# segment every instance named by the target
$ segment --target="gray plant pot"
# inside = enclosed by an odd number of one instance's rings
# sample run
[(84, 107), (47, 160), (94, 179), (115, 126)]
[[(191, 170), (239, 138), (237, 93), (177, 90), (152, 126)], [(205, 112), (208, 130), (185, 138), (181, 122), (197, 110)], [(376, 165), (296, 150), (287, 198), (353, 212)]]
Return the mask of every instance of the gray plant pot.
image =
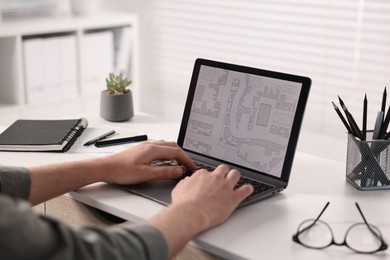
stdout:
[(101, 117), (109, 121), (115, 122), (119, 122), (126, 121), (132, 118), (134, 114), (132, 95), (132, 92), (130, 91), (126, 93), (117, 95), (110, 94), (105, 90), (101, 92), (100, 113)]

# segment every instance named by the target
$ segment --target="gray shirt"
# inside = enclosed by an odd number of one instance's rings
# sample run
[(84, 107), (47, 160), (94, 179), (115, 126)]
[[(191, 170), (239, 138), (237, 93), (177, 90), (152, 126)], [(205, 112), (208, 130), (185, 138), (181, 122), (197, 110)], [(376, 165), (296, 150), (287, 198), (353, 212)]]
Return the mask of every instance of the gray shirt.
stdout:
[(149, 224), (133, 225), (123, 225), (109, 228), (101, 227), (86, 227), (76, 230), (69, 227), (57, 220), (46, 216), (39, 216), (33, 213), (30, 205), (27, 200), (30, 189), (31, 180), (27, 168), (0, 167), (0, 259), (92, 259), (96, 260), (103, 259), (166, 259), (168, 255), (166, 241), (160, 232)]

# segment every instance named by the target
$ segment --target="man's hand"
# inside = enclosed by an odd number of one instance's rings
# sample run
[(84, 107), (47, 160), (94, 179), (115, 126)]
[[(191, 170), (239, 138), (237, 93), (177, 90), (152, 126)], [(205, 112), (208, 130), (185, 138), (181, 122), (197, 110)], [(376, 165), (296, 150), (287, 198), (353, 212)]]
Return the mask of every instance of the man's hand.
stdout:
[[(191, 170), (196, 170), (196, 166), (190, 157), (174, 142), (156, 141), (154, 142), (147, 142), (143, 143), (117, 154), (114, 154), (104, 158), (101, 164), (103, 168), (106, 168), (106, 176), (103, 177), (105, 181), (120, 184), (133, 184), (147, 181), (155, 179), (170, 179), (179, 178), (184, 172), (184, 168)], [(151, 166), (151, 163), (156, 160), (171, 160), (172, 158), (178, 162), (178, 166)]]
[(177, 254), (186, 243), (202, 231), (223, 223), (243, 200), (253, 192), (253, 187), (250, 185), (244, 185), (236, 189), (233, 189), (240, 177), (240, 173), (236, 170), (231, 170), (225, 165), (219, 165), (212, 173), (205, 170), (199, 170), (179, 182), (172, 192), (172, 204), (166, 209), (152, 218), (149, 222), (159, 230), (161, 231), (167, 241), (170, 258)]
[(205, 229), (218, 225), (225, 221), (239, 204), (248, 196), (253, 192), (253, 187), (249, 185), (244, 185), (234, 190), (234, 188), (240, 178), (240, 174), (236, 169), (231, 170), (225, 165), (219, 165), (212, 173), (205, 170), (197, 170), (191, 177), (187, 177), (179, 182), (172, 193), (172, 205), (192, 205), (195, 211), (202, 213), (205, 221)]
[[(82, 187), (89, 184), (102, 181), (123, 184), (133, 184), (154, 179), (169, 178), (179, 178), (183, 173), (182, 165), (190, 170), (195, 170), (196, 166), (188, 155), (174, 142), (169, 142), (160, 141), (156, 142), (145, 142), (122, 152), (103, 157), (66, 163), (49, 165), (40, 167), (34, 167), (29, 169), (32, 182), (29, 197), (30, 202), (34, 205), (65, 193)], [(161, 166), (159, 167), (151, 166), (151, 162), (160, 159), (175, 159), (179, 164), (179, 166)]]

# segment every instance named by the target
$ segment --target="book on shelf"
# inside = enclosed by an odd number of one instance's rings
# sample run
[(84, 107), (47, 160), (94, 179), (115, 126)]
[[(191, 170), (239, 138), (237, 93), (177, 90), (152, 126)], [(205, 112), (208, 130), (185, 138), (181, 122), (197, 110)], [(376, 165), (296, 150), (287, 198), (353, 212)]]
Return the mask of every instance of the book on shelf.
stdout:
[(42, 151), (64, 152), (68, 151), (75, 141), (82, 133), (88, 125), (88, 121), (85, 117), (78, 119), (43, 120), (17, 120), (0, 134), (0, 150), (7, 151)]

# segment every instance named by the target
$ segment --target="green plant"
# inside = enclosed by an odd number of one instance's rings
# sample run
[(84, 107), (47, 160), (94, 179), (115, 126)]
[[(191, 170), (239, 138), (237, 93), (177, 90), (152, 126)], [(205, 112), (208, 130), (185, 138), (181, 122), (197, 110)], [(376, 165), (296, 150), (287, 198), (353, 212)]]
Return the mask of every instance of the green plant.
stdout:
[(126, 93), (130, 90), (126, 88), (132, 83), (132, 82), (122, 75), (123, 74), (115, 75), (114, 73), (110, 73), (108, 78), (106, 78), (106, 82), (107, 90), (110, 94), (121, 94)]

